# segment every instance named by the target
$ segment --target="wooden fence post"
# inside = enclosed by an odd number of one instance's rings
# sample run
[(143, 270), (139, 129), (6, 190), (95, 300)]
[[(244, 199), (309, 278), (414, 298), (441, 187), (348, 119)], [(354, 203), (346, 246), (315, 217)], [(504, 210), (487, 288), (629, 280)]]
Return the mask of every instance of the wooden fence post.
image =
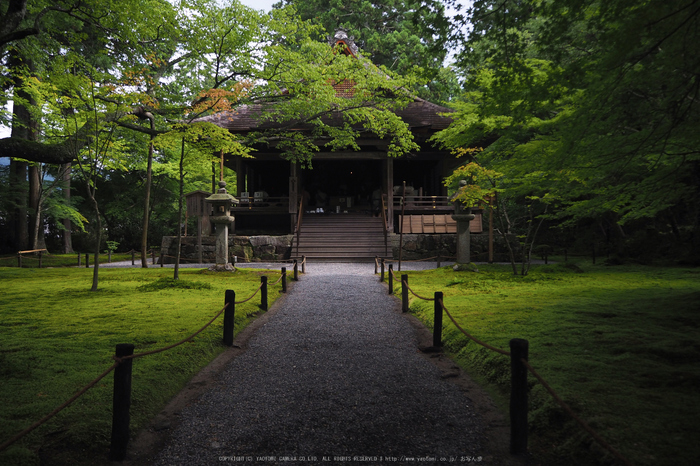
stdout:
[(380, 278), (380, 282), (384, 282), (385, 276), (385, 262), (384, 258), (381, 259)]
[(529, 344), (528, 340), (520, 339), (510, 339), (511, 365), (511, 386), (510, 409), (511, 432), (510, 447), (510, 453), (514, 455), (523, 455), (527, 453), (528, 428), (528, 405), (527, 368), (523, 363), (522, 359), (528, 360), (528, 348)]
[(233, 345), (234, 331), (235, 302), (235, 291), (231, 290), (225, 290), (225, 304), (229, 304), (224, 312), (223, 329), (223, 343), (229, 347)]
[(378, 272), (378, 256), (375, 255), (375, 259), (374, 263), (375, 265), (374, 272), (375, 276)]
[(409, 307), (408, 286), (408, 275), (406, 274), (401, 275), (402, 293), (402, 312), (408, 312)]
[(393, 286), (394, 288), (393, 269), (393, 264), (389, 264), (388, 279), (388, 285), (389, 289), (388, 292), (390, 296), (394, 293)]
[(156, 263), (155, 254), (155, 250), (152, 249), (151, 251), (152, 263), (154, 266)]
[(299, 277), (298, 276), (298, 262), (295, 258), (293, 264), (293, 277), (294, 281), (298, 281)]
[(282, 267), (281, 270), (282, 294), (287, 292), (287, 282), (286, 277), (287, 279), (286, 267)]
[(108, 250), (108, 263), (111, 263), (112, 261), (112, 250), (110, 250), (112, 249)]
[(304, 255), (302, 255), (302, 274), (305, 274), (306, 272), (306, 259)]
[(268, 279), (267, 276), (261, 276), (261, 281), (262, 285), (261, 290), (261, 308), (265, 311), (269, 310), (268, 309), (268, 294), (267, 283)]
[[(129, 438), (129, 432), (131, 393), (132, 359), (126, 359), (114, 369), (113, 412), (111, 439), (111, 443), (109, 455), (109, 459), (115, 461), (121, 461), (125, 459), (127, 445)], [(134, 344), (117, 344), (115, 355), (117, 358), (132, 355), (134, 351)]]
[(89, 268), (89, 253), (86, 253), (85, 258), (85, 265), (86, 263), (85, 267), (88, 268)]
[(443, 299), (443, 292), (434, 292), (434, 320), (433, 343), (433, 347), (442, 347), (442, 325), (443, 311), (441, 303)]
[(79, 251), (77, 254), (77, 264), (79, 268), (81, 265), (81, 254)]
[(132, 266), (135, 265), (135, 250), (132, 249), (131, 252), (132, 256), (131, 258)]

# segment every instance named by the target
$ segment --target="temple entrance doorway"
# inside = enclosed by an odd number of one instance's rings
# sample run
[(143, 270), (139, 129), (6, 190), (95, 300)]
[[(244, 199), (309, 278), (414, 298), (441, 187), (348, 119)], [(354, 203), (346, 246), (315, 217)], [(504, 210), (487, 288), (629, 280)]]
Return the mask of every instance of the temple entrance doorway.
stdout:
[(382, 183), (382, 160), (313, 160), (313, 168), (300, 170), (301, 178), (301, 188), (309, 192), (309, 201), (307, 205), (310, 209), (324, 209), (324, 212), (371, 212), (373, 194), (378, 188), (381, 193)]

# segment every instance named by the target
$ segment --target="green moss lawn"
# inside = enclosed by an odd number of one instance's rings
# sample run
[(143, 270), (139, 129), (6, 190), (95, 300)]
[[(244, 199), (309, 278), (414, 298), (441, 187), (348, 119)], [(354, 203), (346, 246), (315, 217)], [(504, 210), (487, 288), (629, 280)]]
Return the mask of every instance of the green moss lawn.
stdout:
[[(179, 341), (198, 330), (222, 309), (226, 289), (235, 290), (238, 302), (250, 296), (259, 287), (261, 275), (268, 275), (270, 284), (277, 280), (279, 272), (238, 269), (234, 274), (206, 272), (194, 269), (180, 269), (180, 287), (172, 286), (172, 268), (128, 269), (104, 268), (100, 270), (100, 291), (90, 292), (92, 270), (81, 268), (0, 268), (0, 444), (60, 405), (111, 365), (116, 343), (134, 343), (137, 353), (160, 348)], [(91, 463), (96, 458), (106, 458), (109, 446), (113, 378), (111, 374), (54, 418), (0, 454), (0, 464), (61, 464)], [(131, 418), (132, 433), (142, 426), (164, 406), (191, 377), (226, 348), (221, 344), (223, 315), (212, 326), (184, 345), (163, 353), (136, 359), (133, 366), (133, 388)], [(260, 310), (259, 295), (247, 303), (236, 306), (235, 333), (239, 332)], [(281, 285), (269, 286), (270, 304), (278, 295)]]
[[(507, 350), (510, 338), (529, 339), (530, 363), (585, 420), (635, 465), (668, 465), (694, 464), (700, 456), (698, 419), (700, 414), (700, 268), (614, 267), (559, 264), (536, 267), (527, 277), (513, 276), (508, 266), (479, 265), (480, 272), (455, 272), (449, 267), (423, 272), (408, 272), (410, 286), (421, 296), (432, 296), (434, 291), (443, 291), (445, 305), (464, 329), (483, 341)], [(536, 380), (530, 375), (530, 448), (535, 464), (560, 465), (615, 464), (610, 455), (591, 442), (588, 434), (572, 423)], [(509, 390), (509, 359), (467, 340), (445, 316), (444, 343), (447, 351), (471, 374), (488, 387), (506, 410)], [(411, 296), (410, 311), (432, 327), (433, 305)]]

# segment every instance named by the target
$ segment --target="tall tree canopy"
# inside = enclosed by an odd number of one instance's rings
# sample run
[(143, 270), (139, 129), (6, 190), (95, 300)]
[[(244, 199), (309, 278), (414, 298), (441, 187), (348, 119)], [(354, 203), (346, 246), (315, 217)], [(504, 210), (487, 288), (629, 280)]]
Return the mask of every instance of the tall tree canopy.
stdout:
[(700, 4), (694, 0), (669, 1), (657, 0), (564, 0), (553, 2), (502, 0), (476, 0), (467, 13), (474, 27), (465, 41), (457, 62), (468, 83), (454, 126), (440, 136), (440, 140), (451, 146), (484, 146), (478, 160), (505, 174), (503, 182), (518, 183), (552, 205), (560, 218), (572, 220), (610, 216), (618, 225), (639, 218), (665, 217), (698, 227), (697, 197), (700, 178), (698, 126), (700, 115), (698, 104), (700, 64)]
[(420, 91), (422, 96), (434, 101), (448, 101), (458, 84), (449, 70), (443, 68), (447, 52), (446, 44), (450, 34), (449, 29), (450, 25), (442, 2), (437, 0), (377, 0), (373, 1), (355, 0), (282, 0), (275, 7), (292, 5), (303, 19), (322, 25), (326, 32), (331, 34), (338, 28), (344, 28), (362, 51), (374, 64), (383, 66), (399, 74), (418, 71), (429, 83), (426, 87), (415, 88)]
[[(356, 44), (367, 54), (375, 64), (385, 66), (400, 73), (414, 66), (422, 67), (436, 72), (442, 65), (446, 53), (444, 46), (448, 24), (445, 17), (444, 8), (440, 2), (432, 0), (428, 2), (413, 0), (381, 0), (377, 1), (343, 0), (283, 0), (275, 6), (293, 5), (304, 20), (311, 20), (323, 26), (325, 30), (332, 33), (336, 28), (343, 28), (355, 37)], [(433, 34), (426, 34), (427, 27), (433, 27)], [(426, 2), (432, 9), (424, 6)]]

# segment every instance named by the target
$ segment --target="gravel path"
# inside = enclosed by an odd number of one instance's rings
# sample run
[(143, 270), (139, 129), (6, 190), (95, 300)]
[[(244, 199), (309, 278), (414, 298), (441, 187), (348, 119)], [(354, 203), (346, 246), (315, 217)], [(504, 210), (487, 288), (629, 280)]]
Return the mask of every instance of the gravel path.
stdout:
[[(156, 465), (203, 465), (227, 463), (256, 464), (363, 464), (479, 463), (486, 452), (483, 422), (468, 395), (441, 376), (441, 371), (417, 350), (416, 331), (400, 312), (400, 302), (386, 294), (386, 287), (378, 283), (373, 264), (311, 263), (299, 281), (293, 284), (274, 315), (252, 337), (246, 350), (231, 361), (213, 386), (194, 403), (182, 410), (179, 423), (161, 451), (149, 461)], [(430, 267), (429, 263), (407, 263), (405, 269)]]

